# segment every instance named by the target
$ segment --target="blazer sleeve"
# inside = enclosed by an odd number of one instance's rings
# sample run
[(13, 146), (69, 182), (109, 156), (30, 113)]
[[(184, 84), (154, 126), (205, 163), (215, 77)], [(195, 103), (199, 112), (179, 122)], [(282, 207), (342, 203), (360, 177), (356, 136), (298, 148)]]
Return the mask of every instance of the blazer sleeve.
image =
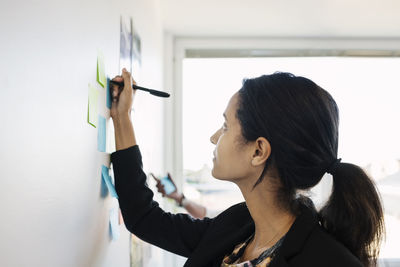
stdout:
[(129, 148), (112, 153), (111, 158), (113, 166), (116, 190), (118, 195), (118, 200), (126, 228), (141, 239), (147, 242), (176, 254), (187, 257), (194, 251), (213, 219), (206, 218), (202, 220), (195, 219), (186, 214), (172, 214), (161, 209), (156, 201), (153, 200), (153, 192), (147, 187), (146, 180), (146, 175), (143, 171), (142, 166), (142, 159), (138, 144)]

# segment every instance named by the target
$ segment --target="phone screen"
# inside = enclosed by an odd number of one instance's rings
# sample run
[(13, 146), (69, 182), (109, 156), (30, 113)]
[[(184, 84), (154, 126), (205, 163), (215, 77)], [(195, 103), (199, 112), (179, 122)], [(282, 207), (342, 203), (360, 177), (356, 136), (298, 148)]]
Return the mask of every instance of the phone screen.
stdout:
[(165, 176), (165, 177), (161, 179), (161, 184), (163, 184), (166, 194), (168, 195), (174, 192), (175, 190), (176, 192), (176, 189), (174, 185), (171, 181), (168, 176)]

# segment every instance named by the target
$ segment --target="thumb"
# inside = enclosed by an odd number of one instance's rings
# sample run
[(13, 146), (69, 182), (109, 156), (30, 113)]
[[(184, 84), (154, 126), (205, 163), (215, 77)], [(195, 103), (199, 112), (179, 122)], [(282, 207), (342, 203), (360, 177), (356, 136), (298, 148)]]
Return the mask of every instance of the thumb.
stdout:
[(171, 176), (169, 172), (168, 171), (167, 176), (168, 176), (170, 180), (175, 186), (176, 188), (176, 183), (175, 185), (174, 181)]
[(124, 67), (122, 74), (124, 81), (124, 90), (121, 92), (124, 93), (125, 95), (127, 94), (131, 94), (132, 92), (132, 88), (131, 75)]

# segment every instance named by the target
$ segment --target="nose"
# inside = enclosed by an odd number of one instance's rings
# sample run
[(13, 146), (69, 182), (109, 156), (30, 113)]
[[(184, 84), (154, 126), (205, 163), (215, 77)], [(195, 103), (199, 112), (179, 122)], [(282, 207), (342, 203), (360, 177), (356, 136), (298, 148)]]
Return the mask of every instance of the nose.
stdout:
[(220, 135), (220, 132), (222, 128), (218, 129), (210, 138), (210, 142), (215, 145), (216, 145)]

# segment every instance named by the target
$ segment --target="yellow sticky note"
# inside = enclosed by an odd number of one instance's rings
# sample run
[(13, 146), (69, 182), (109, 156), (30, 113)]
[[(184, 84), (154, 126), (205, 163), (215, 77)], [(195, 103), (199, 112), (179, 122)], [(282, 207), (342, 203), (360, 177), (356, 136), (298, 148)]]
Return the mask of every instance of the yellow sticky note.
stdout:
[(106, 84), (105, 63), (104, 65), (104, 56), (102, 52), (103, 51), (98, 50), (97, 63), (97, 80), (100, 85), (104, 88)]
[(95, 127), (96, 128), (98, 117), (97, 107), (98, 99), (98, 90), (95, 88), (90, 84), (89, 83), (89, 88), (88, 107), (88, 123)]

